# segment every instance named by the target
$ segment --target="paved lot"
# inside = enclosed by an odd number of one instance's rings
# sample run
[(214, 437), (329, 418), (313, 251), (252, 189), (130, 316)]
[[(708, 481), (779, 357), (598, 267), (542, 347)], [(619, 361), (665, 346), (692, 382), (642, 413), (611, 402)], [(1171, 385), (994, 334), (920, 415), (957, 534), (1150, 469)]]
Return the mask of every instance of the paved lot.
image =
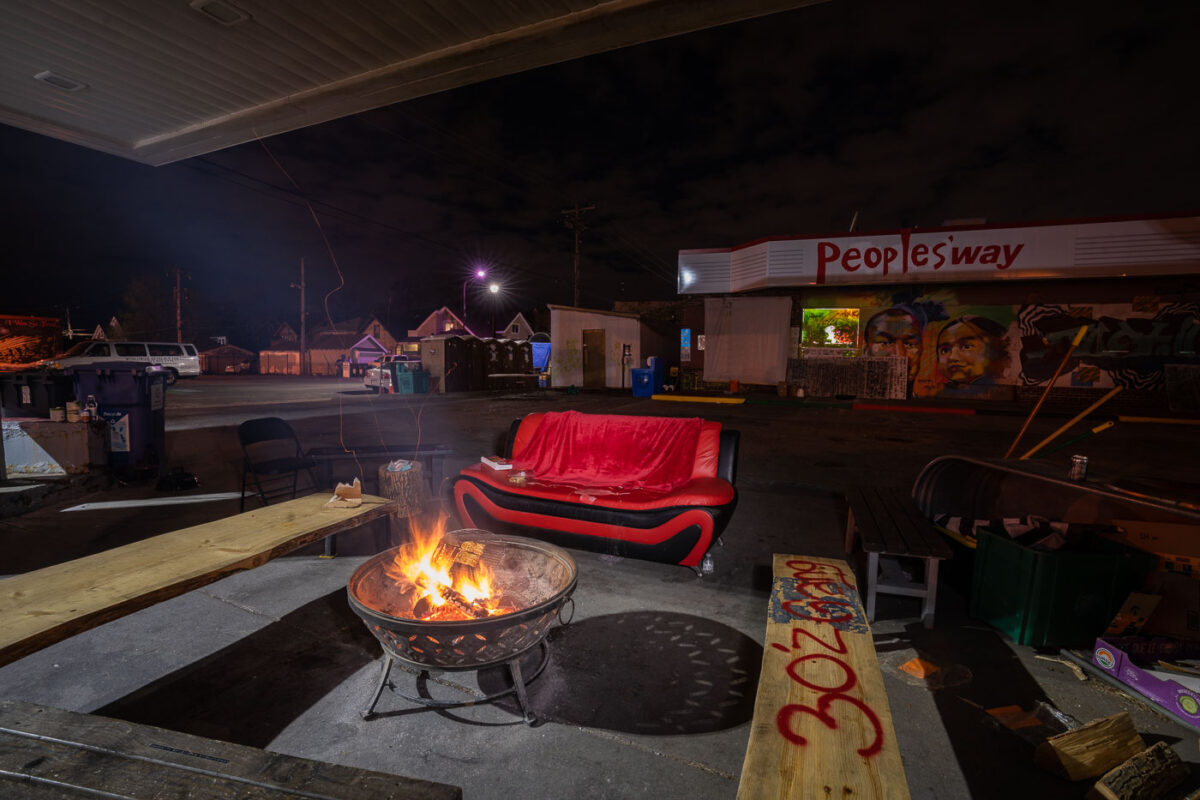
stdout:
[[(697, 638), (729, 642), (731, 665), (754, 674), (760, 659), (772, 552), (840, 556), (845, 514), (840, 492), (854, 482), (907, 487), (930, 458), (945, 454), (1002, 455), (1023, 419), (1008, 413), (974, 415), (857, 411), (765, 402), (738, 406), (654, 402), (612, 393), (574, 395), (387, 397), (363, 396), (352, 382), (331, 381), (297, 397), (280, 390), (278, 413), (290, 418), (306, 446), (442, 441), (456, 448), (450, 471), (499, 450), (510, 420), (535, 409), (708, 417), (743, 431), (738, 480), (740, 500), (712, 575), (700, 580), (687, 569), (578, 552), (577, 614), (571, 626), (553, 632), (551, 664), (530, 689), (545, 722), (528, 728), (506, 707), (486, 706), (451, 712), (412, 711), (405, 700), (385, 692), (380, 718), (365, 723), (358, 715), (377, 677), (378, 645), (345, 603), (344, 584), (354, 568), (388, 541), (377, 528), (343, 540), (340, 558), (326, 561), (306, 550), (121, 619), (0, 669), (0, 696), (123, 718), (291, 754), (463, 785), (468, 797), (733, 798), (745, 748), (753, 692), (742, 693), (724, 670), (720, 689), (732, 702), (717, 716), (679, 714), (697, 671), (666, 633), (686, 626)], [(1147, 741), (1166, 740), (1190, 763), (1199, 786), (1197, 735), (1094, 681), (1079, 682), (1070, 670), (968, 618), (965, 597), (944, 584), (934, 631), (919, 627), (917, 601), (884, 597), (873, 629), (910, 788), (916, 798), (1082, 797), (1087, 788), (1045, 776), (1031, 765), (1031, 747), (1012, 732), (990, 725), (983, 709), (1048, 701), (1083, 721), (1128, 709)], [(36, 511), (0, 523), (5, 546), (2, 573), (21, 572), (238, 511), (236, 502), (62, 514), (60, 508), (83, 501), (160, 496), (151, 483), (61, 494)], [(263, 410), (230, 408), (240, 395), (210, 393), (206, 384), (185, 384), (169, 397), (169, 463), (198, 475), (203, 493), (237, 490), (239, 455), (233, 424)], [(1195, 449), (1193, 427), (1165, 425), (1122, 425), (1080, 444), (1095, 474), (1175, 477)], [(426, 686), (438, 698), (464, 697), (495, 686), (501, 676), (443, 673)], [(950, 678), (936, 688), (906, 676), (897, 666), (917, 654), (941, 665)], [(1038, 421), (1026, 440), (1032, 442), (1065, 421), (1061, 416)], [(396, 687), (410, 694), (418, 689), (415, 676), (400, 675)], [(1065, 470), (1071, 449), (1047, 459)], [(362, 465), (370, 491), (378, 464)], [(642, 640), (628, 638), (631, 627), (647, 632)]]

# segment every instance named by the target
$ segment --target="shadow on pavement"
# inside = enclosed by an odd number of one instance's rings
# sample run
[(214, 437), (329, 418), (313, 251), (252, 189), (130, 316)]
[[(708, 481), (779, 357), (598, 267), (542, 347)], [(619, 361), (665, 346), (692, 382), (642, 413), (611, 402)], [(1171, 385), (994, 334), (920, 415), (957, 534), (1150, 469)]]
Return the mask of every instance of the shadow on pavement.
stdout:
[[(742, 633), (719, 622), (691, 615), (656, 611), (604, 615), (553, 629), (549, 635), (550, 660), (542, 675), (528, 686), (531, 705), (540, 720), (634, 734), (667, 735), (706, 733), (735, 727), (751, 720), (763, 652), (760, 645)], [(508, 669), (500, 667), (479, 672), (479, 687), (488, 695), (510, 687)], [(520, 713), (515, 698), (507, 697), (496, 704), (515, 714)]]
[(350, 676), (381, 655), (378, 643), (347, 604), (344, 588), (302, 606), (276, 622), (203, 659), (158, 680), (125, 697), (97, 710), (97, 714), (259, 748), (265, 748), (282, 730)]

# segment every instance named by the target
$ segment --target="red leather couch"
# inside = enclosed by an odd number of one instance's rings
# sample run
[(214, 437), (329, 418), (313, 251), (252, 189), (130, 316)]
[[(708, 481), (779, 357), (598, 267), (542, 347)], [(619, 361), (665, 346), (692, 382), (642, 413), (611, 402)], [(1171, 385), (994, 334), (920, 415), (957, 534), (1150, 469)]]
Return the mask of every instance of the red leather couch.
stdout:
[(496, 532), (536, 537), (564, 546), (700, 568), (705, 556), (728, 523), (737, 502), (735, 479), (739, 433), (699, 418), (642, 417), (565, 412), (531, 413), (513, 423), (504, 455), (514, 466), (506, 472), (479, 463), (463, 470), (453, 482), (453, 495), (462, 524)]

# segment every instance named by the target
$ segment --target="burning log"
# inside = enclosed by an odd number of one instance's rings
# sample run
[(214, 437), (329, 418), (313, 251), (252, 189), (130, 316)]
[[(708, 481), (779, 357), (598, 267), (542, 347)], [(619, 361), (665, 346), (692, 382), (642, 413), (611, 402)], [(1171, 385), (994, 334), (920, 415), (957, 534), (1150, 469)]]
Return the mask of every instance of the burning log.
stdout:
[(435, 615), (440, 604), (435, 603), (430, 595), (435, 595), (458, 609), (472, 619), (484, 619), (491, 615), (491, 611), (482, 603), (477, 600), (471, 600), (450, 586), (428, 580), (423, 576), (419, 575), (409, 579), (415, 590), (424, 594), (413, 603), (412, 617), (416, 619), (427, 619)]

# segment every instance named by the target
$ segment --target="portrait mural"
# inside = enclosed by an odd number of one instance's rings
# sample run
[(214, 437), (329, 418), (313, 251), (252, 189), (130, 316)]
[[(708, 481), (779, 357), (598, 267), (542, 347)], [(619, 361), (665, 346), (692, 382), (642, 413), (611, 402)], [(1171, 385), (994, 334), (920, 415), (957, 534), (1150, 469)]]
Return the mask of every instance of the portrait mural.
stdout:
[(907, 396), (921, 398), (1013, 398), (1019, 387), (1044, 386), (1068, 350), (1081, 325), (1089, 327), (1057, 382), (1063, 387), (1104, 388), (1120, 385), (1128, 389), (1161, 390), (1165, 387), (1165, 367), (1170, 364), (1200, 364), (1200, 303), (1163, 302), (1155, 297), (1131, 298), (1131, 302), (1088, 306), (1058, 305), (991, 306), (960, 304), (953, 290), (915, 288), (896, 293), (840, 293), (819, 298), (824, 305), (860, 309), (861, 325), (857, 352), (859, 356), (904, 358), (907, 366)]

